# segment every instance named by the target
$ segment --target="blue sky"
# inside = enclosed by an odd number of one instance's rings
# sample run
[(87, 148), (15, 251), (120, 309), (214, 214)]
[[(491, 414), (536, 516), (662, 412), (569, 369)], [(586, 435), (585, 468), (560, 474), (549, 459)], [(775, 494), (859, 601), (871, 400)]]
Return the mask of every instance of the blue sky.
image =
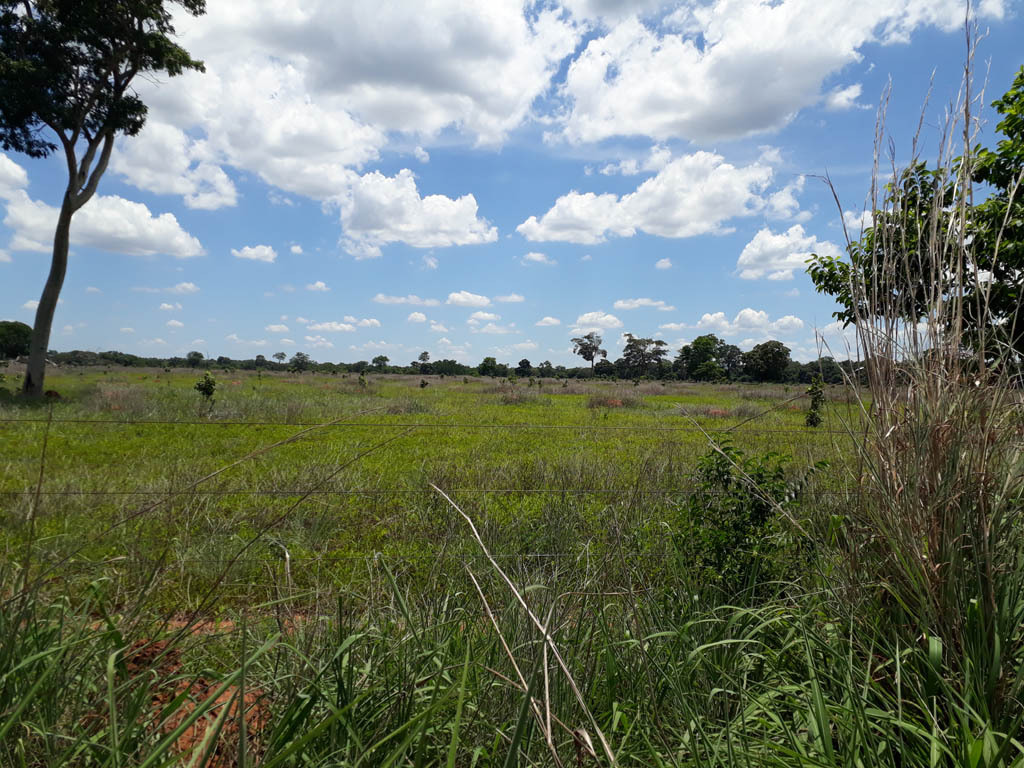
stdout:
[[(210, 4), (208, 16), (178, 21), (181, 43), (207, 64), (207, 73), (138, 84), (151, 116), (141, 136), (120, 141), (98, 195), (73, 219), (72, 255), (50, 346), (168, 356), (196, 349), (209, 356), (306, 352), (319, 361), (353, 361), (382, 355), (406, 364), (421, 351), (475, 365), (486, 356), (574, 365), (569, 337), (598, 329), (614, 359), (624, 332), (665, 339), (674, 348), (702, 333), (714, 333), (744, 348), (773, 337), (788, 343), (797, 359), (814, 359), (817, 329), (845, 356), (831, 325), (832, 301), (815, 293), (801, 266), (809, 251), (840, 252), (842, 215), (820, 177), (830, 174), (850, 223), (859, 217), (869, 188), (877, 104), (888, 82), (893, 87), (886, 124), (899, 152), (909, 148), (934, 71), (931, 103), (924, 109), (926, 148), (959, 86), (964, 61), (963, 4), (952, 0), (860, 2), (833, 0), (716, 0), (665, 4), (654, 0), (434, 0), (430, 3), (235, 0)], [(0, 155), (0, 316), (31, 323), (48, 266), (55, 212), (65, 184), (63, 159)], [(988, 102), (1005, 91), (1023, 61), (1021, 5), (1011, 0), (975, 3), (976, 22), (984, 33), (976, 67)]]

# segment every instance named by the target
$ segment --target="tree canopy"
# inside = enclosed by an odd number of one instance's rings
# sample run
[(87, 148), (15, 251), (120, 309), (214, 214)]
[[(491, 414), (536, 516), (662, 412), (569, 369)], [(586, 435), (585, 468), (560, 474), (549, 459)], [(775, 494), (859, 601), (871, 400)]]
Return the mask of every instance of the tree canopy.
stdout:
[(778, 341), (773, 340), (757, 345), (743, 355), (743, 364), (745, 372), (755, 380), (774, 382), (782, 381), (791, 361), (789, 348)]
[(15, 358), (28, 353), (30, 340), (32, 331), (31, 327), (24, 323), (16, 321), (0, 321), (0, 359)]
[(146, 121), (147, 108), (131, 85), (136, 77), (157, 74), (172, 76), (204, 67), (173, 40), (172, 8), (175, 4), (194, 16), (206, 12), (204, 0), (0, 0), (0, 147), (36, 158), (46, 157), (59, 148), (64, 150), (68, 180), (55, 231), (50, 271), (36, 310), (24, 388), (25, 394), (42, 394), (46, 357), (53, 317), (66, 272), (72, 215), (93, 197), (110, 159), (116, 135), (137, 135)]
[(1009, 91), (992, 104), (1002, 118), (995, 128), (1002, 138), (992, 150), (977, 145), (968, 156), (955, 159), (953, 168), (970, 168), (970, 181), (986, 199), (976, 204), (965, 203), (966, 217), (961, 225), (954, 202), (959, 194), (957, 173), (943, 168), (933, 169), (918, 160), (908, 166), (887, 186), (878, 210), (873, 211), (871, 225), (848, 247), (846, 257), (812, 256), (808, 271), (818, 292), (833, 296), (840, 306), (833, 316), (846, 325), (884, 315), (913, 324), (925, 317), (936, 302), (957, 292), (964, 298), (963, 344), (972, 348), (982, 333), (1006, 345), (1019, 358), (1024, 356), (1024, 322), (1020, 314), (1024, 288), (1024, 119), (1024, 67), (1020, 68)]
[(590, 362), (593, 370), (595, 360), (598, 356), (607, 358), (607, 351), (600, 347), (604, 340), (594, 330), (582, 336), (570, 339), (573, 345), (573, 352), (583, 358), (585, 361)]

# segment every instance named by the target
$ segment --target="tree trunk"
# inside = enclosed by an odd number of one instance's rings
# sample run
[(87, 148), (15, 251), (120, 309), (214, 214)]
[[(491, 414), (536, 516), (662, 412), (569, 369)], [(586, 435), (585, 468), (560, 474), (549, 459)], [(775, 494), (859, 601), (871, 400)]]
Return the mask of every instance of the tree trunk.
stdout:
[(65, 194), (61, 208), (55, 233), (50, 271), (38, 305), (30, 343), (28, 366), (23, 385), (23, 393), (28, 396), (39, 396), (43, 394), (47, 353), (54, 314), (65, 277), (67, 267), (71, 219), (75, 209), (70, 188)]

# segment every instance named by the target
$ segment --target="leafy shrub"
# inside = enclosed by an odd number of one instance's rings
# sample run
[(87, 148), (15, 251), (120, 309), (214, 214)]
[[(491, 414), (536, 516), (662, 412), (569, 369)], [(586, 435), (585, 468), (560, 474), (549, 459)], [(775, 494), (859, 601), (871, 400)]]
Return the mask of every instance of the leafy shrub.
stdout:
[(822, 379), (820, 375), (816, 375), (812, 380), (811, 384), (805, 393), (810, 397), (810, 405), (805, 420), (806, 427), (818, 427), (822, 422), (821, 409), (824, 404), (825, 399)]
[(786, 577), (796, 564), (779, 527), (780, 517), (795, 511), (810, 474), (824, 466), (822, 461), (797, 477), (786, 476), (790, 457), (773, 452), (750, 457), (726, 440), (698, 460), (693, 488), (683, 505), (682, 518), (674, 538), (677, 552), (697, 567), (707, 582), (716, 584), (728, 594), (735, 594), (765, 581)]
[(213, 397), (216, 390), (216, 382), (214, 377), (207, 371), (201, 379), (194, 384), (194, 389), (202, 395), (205, 401), (212, 404)]

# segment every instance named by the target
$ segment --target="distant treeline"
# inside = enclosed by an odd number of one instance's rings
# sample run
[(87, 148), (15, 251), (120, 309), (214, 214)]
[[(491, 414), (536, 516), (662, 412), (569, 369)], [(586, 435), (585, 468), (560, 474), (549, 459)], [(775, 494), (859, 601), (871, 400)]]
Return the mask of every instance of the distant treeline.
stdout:
[(803, 364), (791, 359), (790, 350), (779, 341), (768, 341), (745, 353), (712, 335), (705, 335), (682, 347), (673, 360), (668, 358), (666, 345), (644, 344), (652, 340), (630, 337), (620, 358), (613, 361), (603, 357), (584, 367), (567, 367), (546, 361), (536, 364), (525, 358), (514, 364), (498, 362), (495, 357), (486, 357), (475, 367), (450, 359), (432, 360), (425, 351), (407, 365), (394, 365), (386, 355), (349, 363), (318, 362), (306, 353), (262, 355), (249, 359), (235, 359), (224, 356), (209, 359), (194, 351), (183, 357), (145, 357), (117, 351), (97, 352), (74, 350), (66, 352), (51, 351), (47, 359), (60, 366), (108, 366), (211, 369), (345, 374), (380, 373), (414, 375), (569, 378), (640, 379), (706, 381), (805, 383), (820, 375), (825, 383), (838, 384), (844, 380), (844, 371), (856, 379), (862, 366), (858, 363), (825, 357)]

